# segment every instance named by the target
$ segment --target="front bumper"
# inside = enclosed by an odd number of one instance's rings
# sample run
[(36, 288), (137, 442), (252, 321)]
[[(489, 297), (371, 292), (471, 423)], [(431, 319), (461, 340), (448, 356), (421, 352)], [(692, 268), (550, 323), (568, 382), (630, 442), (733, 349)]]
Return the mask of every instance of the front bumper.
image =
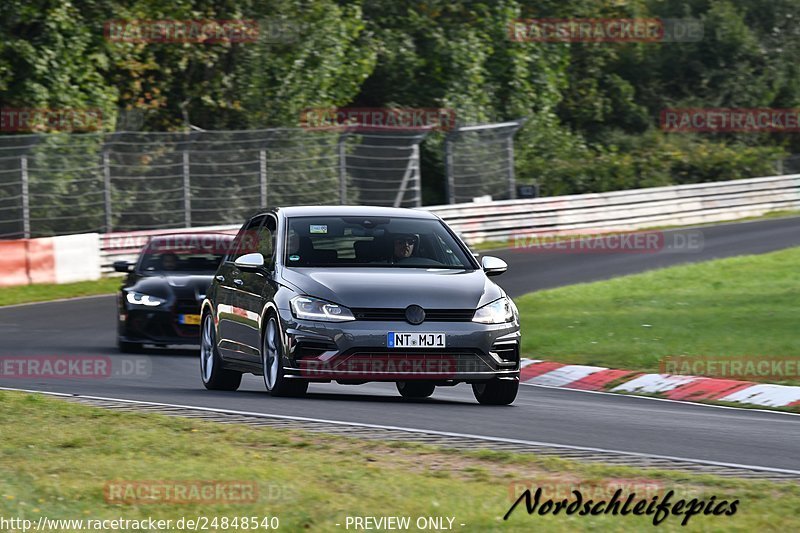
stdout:
[[(358, 382), (423, 380), (447, 384), (484, 381), (495, 378), (518, 379), (520, 367), (519, 347), (520, 335), (518, 322), (496, 325), (488, 325), (471, 322), (427, 322), (416, 326), (397, 321), (353, 321), (337, 323), (296, 320), (289, 310), (281, 310), (281, 323), (286, 353), (284, 360), (284, 374), (289, 377), (320, 381)], [(412, 349), (393, 349), (387, 347), (387, 332), (441, 332), (446, 334), (446, 348)]]
[[(181, 323), (181, 317), (191, 313), (179, 313), (172, 309), (127, 309), (120, 313), (118, 319), (118, 335), (120, 340), (126, 342), (178, 345), (196, 345), (200, 343), (200, 325)], [(195, 313), (199, 314), (199, 310)]]

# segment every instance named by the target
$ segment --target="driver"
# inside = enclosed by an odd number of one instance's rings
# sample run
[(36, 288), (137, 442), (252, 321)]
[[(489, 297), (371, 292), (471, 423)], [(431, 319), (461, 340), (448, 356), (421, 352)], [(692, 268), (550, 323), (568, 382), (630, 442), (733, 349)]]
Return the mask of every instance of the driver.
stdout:
[(172, 271), (176, 270), (177, 266), (177, 256), (173, 253), (169, 252), (161, 255), (161, 265), (162, 269), (168, 271)]
[(414, 253), (415, 248), (418, 243), (418, 237), (414, 234), (401, 234), (395, 236), (393, 240), (393, 251), (392, 262), (396, 262), (396, 261), (411, 257)]

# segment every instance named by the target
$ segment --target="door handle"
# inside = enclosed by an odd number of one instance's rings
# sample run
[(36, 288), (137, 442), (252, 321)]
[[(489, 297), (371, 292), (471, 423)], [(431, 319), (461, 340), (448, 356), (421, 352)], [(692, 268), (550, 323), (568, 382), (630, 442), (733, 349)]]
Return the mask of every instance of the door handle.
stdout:
[(219, 282), (223, 282), (225, 281), (225, 277), (222, 275), (218, 275), (214, 278)]
[(233, 283), (238, 286), (242, 286), (244, 283), (244, 281), (240, 279), (235, 279), (234, 278)]

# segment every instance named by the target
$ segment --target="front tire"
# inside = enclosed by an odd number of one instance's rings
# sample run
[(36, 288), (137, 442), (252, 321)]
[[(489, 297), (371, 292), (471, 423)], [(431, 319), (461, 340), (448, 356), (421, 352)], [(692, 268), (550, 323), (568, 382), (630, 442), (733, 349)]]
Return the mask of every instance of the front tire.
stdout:
[(201, 366), (201, 378), (206, 389), (213, 390), (219, 390), (234, 391), (238, 389), (241, 383), (242, 373), (230, 370), (224, 368), (217, 349), (216, 340), (216, 333), (213, 318), (211, 313), (206, 313), (203, 317), (202, 323), (200, 360)]
[(421, 382), (401, 381), (396, 383), (397, 389), (403, 398), (410, 399), (420, 399), (430, 397), (433, 393), (435, 389), (435, 385), (427, 382)]
[(503, 380), (495, 378), (483, 383), (472, 383), (473, 393), (477, 401), (483, 405), (508, 405), (514, 402), (517, 395), (519, 386), (519, 381), (515, 379), (513, 380)]
[(271, 396), (282, 397), (302, 396), (307, 393), (308, 381), (300, 379), (290, 379), (285, 377), (282, 363), (284, 351), (283, 344), (276, 316), (272, 315), (268, 319), (262, 342), (262, 367), (265, 386)]

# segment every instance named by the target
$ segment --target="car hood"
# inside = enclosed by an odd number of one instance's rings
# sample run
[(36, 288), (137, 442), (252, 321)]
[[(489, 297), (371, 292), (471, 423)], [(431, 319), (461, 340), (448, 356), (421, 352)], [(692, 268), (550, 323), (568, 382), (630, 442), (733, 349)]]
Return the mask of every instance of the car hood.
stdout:
[(503, 291), (486, 277), (482, 270), (405, 269), (401, 268), (287, 268), (282, 271), (283, 278), (304, 294), (355, 308), (404, 308), (414, 303), (428, 309), (474, 309), (503, 296)]
[(204, 298), (214, 276), (209, 274), (207, 275), (171, 275), (167, 276), (159, 275), (142, 277), (129, 289), (146, 294), (167, 299), (173, 295), (179, 300), (185, 300), (194, 299), (200, 302)]

